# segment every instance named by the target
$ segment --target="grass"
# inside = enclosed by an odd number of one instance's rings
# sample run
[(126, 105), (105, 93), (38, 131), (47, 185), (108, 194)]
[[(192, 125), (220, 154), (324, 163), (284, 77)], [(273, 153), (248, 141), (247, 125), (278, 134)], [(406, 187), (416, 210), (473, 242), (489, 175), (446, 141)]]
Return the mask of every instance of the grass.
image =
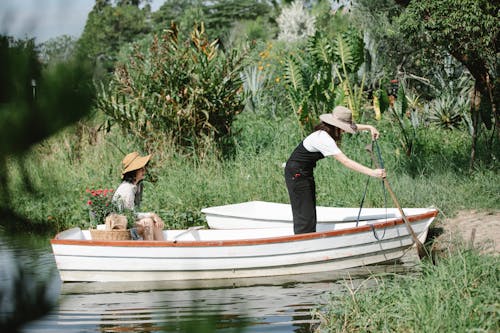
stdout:
[[(424, 262), (421, 275), (391, 276), (375, 276), (377, 287), (367, 290), (350, 290), (343, 296), (333, 296), (327, 307), (316, 312), (323, 324), (317, 330), (324, 332), (498, 332), (498, 295), (499, 257), (484, 256), (469, 250), (463, 250), (442, 260), (436, 265)], [(236, 154), (230, 159), (222, 159), (207, 145), (203, 157), (183, 155), (170, 149), (168, 143), (156, 152), (149, 166), (142, 211), (156, 211), (165, 221), (168, 228), (180, 228), (205, 223), (200, 211), (203, 207), (255, 200), (289, 202), (284, 182), (282, 164), (301, 139), (299, 130), (291, 119), (267, 119), (248, 113), (240, 115), (235, 124), (239, 133), (235, 137)], [(24, 226), (29, 232), (35, 223), (56, 231), (73, 226), (88, 227), (88, 214), (84, 195), (87, 188), (115, 188), (120, 182), (120, 162), (126, 152), (140, 150), (141, 145), (115, 128), (109, 133), (99, 135), (96, 142), (75, 142), (74, 128), (70, 128), (39, 145), (22, 158), (8, 160), (10, 206), (33, 224)], [(410, 160), (401, 155), (396, 137), (381, 124), (382, 135), (380, 142), (389, 180), (402, 206), (409, 207), (435, 206), (443, 212), (440, 217), (453, 215), (461, 209), (499, 209), (500, 185), (497, 164), (493, 161), (472, 172), (467, 171), (467, 156), (469, 152), (463, 133), (446, 131), (429, 133), (427, 142), (421, 145), (421, 154)], [(326, 206), (358, 207), (368, 178), (348, 170), (332, 159), (319, 162), (315, 171), (318, 204)], [(364, 148), (370, 141), (368, 133), (345, 137), (341, 148), (350, 158), (369, 166), (370, 159)], [(386, 203), (380, 181), (370, 180), (364, 207), (394, 206), (388, 194)]]
[[(207, 147), (203, 158), (183, 155), (166, 148), (156, 151), (148, 169), (148, 175), (142, 210), (158, 212), (164, 219), (168, 227), (182, 227), (203, 224), (204, 220), (200, 212), (203, 207), (255, 200), (289, 202), (284, 182), (282, 165), (300, 140), (300, 132), (292, 119), (276, 119), (272, 120), (247, 113), (240, 116), (235, 123), (238, 134), (235, 138), (236, 153), (233, 158), (221, 159)], [(88, 227), (88, 214), (84, 196), (86, 188), (116, 188), (120, 181), (120, 162), (127, 151), (140, 150), (141, 145), (115, 128), (108, 134), (100, 134), (95, 144), (85, 143), (83, 139), (77, 146), (73, 129), (69, 129), (37, 146), (24, 158), (10, 161), (8, 171), (12, 207), (31, 221), (48, 226), (53, 230), (60, 230), (72, 226)], [(380, 128), (383, 134), (380, 142), (389, 180), (402, 206), (411, 207), (435, 206), (449, 216), (461, 209), (485, 209), (498, 207), (500, 200), (500, 183), (497, 167), (482, 168), (471, 173), (457, 167), (464, 156), (468, 154), (466, 146), (460, 154), (453, 148), (453, 154), (447, 154), (445, 145), (438, 159), (435, 155), (436, 143), (431, 141), (427, 144), (430, 156), (423, 155), (417, 163), (426, 165), (418, 173), (406, 172), (404, 159), (398, 152), (397, 140), (384, 128)], [(319, 205), (332, 206), (358, 207), (368, 178), (345, 168), (334, 160), (329, 158), (319, 162), (315, 172), (317, 183), (317, 200)], [(370, 141), (368, 133), (345, 137), (341, 147), (348, 157), (370, 166), (370, 158), (364, 148)], [(388, 194), (385, 202), (380, 182), (372, 179), (368, 186), (365, 207), (393, 206)], [(434, 139), (463, 142), (463, 134), (449, 132), (433, 135)], [(23, 168), (29, 176), (29, 187), (21, 176)], [(79, 152), (75, 147), (81, 147)]]
[(430, 332), (498, 332), (500, 328), (498, 317), (500, 313), (499, 296), (500, 260), (498, 256), (481, 255), (475, 250), (466, 249), (462, 246), (460, 251), (440, 260), (436, 265), (426, 261), (422, 265), (422, 274), (412, 275), (374, 276), (370, 278), (376, 280), (376, 285), (368, 289), (351, 289), (346, 285), (347, 293), (332, 295), (326, 307), (315, 312), (315, 316), (322, 320), (317, 332)]

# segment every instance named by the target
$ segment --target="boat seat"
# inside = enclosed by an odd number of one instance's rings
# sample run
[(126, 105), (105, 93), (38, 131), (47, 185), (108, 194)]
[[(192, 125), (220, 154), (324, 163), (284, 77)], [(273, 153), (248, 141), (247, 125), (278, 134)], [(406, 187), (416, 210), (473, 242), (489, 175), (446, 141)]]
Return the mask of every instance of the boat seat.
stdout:
[(191, 227), (190, 227), (186, 230), (174, 236), (173, 240), (171, 240), (175, 243), (179, 240), (177, 239), (193, 231), (194, 231), (206, 228), (203, 226), (193, 226)]

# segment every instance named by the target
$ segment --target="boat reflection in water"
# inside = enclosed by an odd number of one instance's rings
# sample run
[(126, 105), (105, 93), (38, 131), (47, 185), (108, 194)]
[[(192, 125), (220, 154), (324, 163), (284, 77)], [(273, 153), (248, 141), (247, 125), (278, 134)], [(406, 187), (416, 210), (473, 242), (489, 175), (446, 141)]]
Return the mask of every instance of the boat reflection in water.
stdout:
[(106, 282), (66, 283), (62, 284), (59, 306), (50, 315), (26, 328), (25, 332), (121, 332), (125, 331), (140, 332), (212, 332), (207, 328), (214, 327), (213, 332), (311, 332), (318, 322), (311, 317), (311, 311), (327, 303), (331, 294), (344, 293), (350, 288), (357, 288), (361, 285), (370, 286), (375, 280), (366, 278), (366, 274), (376, 274), (386, 272), (412, 272), (418, 259), (416, 255), (407, 257), (404, 262), (373, 266), (330, 273), (322, 273), (266, 278), (207, 280), (193, 282), (177, 281), (153, 282)]

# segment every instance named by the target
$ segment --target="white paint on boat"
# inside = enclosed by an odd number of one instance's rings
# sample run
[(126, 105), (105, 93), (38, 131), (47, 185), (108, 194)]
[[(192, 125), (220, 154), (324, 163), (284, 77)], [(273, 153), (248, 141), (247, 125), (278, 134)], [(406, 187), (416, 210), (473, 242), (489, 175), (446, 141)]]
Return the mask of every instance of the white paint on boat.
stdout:
[[(403, 221), (399, 217), (371, 224), (367, 222), (356, 226), (351, 223), (331, 230), (307, 234), (293, 235), (290, 227), (278, 228), (207, 230), (164, 230), (165, 241), (100, 241), (92, 240), (89, 231), (76, 228), (65, 231), (57, 235), (51, 242), (57, 265), (62, 281), (171, 281), (263, 277), (331, 271), (374, 264), (401, 258), (413, 246), (413, 242)], [(416, 214), (408, 217), (415, 232), (421, 241), (425, 240), (429, 226), (437, 214), (437, 210), (428, 210), (421, 214)]]

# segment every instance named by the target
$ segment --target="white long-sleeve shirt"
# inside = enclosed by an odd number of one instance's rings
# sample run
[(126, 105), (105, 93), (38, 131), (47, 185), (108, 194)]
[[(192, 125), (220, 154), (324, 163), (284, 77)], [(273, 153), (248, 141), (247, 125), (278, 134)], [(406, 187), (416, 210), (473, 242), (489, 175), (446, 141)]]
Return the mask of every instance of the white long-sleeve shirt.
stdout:
[[(129, 182), (123, 181), (118, 187), (112, 197), (112, 202), (116, 204), (119, 210), (122, 211), (126, 209), (130, 210), (135, 211), (135, 198), (137, 191), (137, 186)], [(142, 218), (151, 217), (151, 213), (145, 213), (135, 212), (138, 218)]]

